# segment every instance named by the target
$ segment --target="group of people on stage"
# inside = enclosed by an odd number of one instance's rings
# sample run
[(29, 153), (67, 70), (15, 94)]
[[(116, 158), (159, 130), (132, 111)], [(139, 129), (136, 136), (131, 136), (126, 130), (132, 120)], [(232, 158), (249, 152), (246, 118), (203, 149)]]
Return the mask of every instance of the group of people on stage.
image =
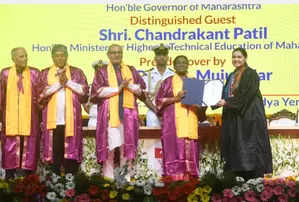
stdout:
[[(167, 67), (169, 48), (162, 44), (153, 48), (155, 55), (156, 67), (149, 70), (142, 76), (133, 66), (127, 65), (123, 59), (123, 50), (121, 46), (116, 44), (109, 46), (107, 53), (109, 61), (107, 65), (99, 61), (93, 64), (95, 71), (94, 78), (90, 89), (82, 69), (67, 64), (68, 54), (67, 47), (60, 44), (55, 44), (51, 51), (54, 64), (40, 71), (27, 65), (28, 56), (26, 51), (23, 47), (14, 48), (11, 52), (13, 65), (2, 70), (0, 76), (0, 106), (2, 121), (1, 137), (2, 149), (2, 166), (6, 171), (6, 179), (12, 178), (17, 174), (27, 174), (36, 170), (40, 151), (40, 142), (42, 147), (41, 158), (44, 163), (49, 165), (53, 172), (60, 175), (62, 167), (65, 173), (76, 174), (82, 159), (83, 150), (82, 118), (81, 104), (90, 113), (93, 120), (91, 124), (96, 125), (96, 155), (98, 163), (103, 164), (103, 173), (105, 177), (114, 178), (113, 170), (117, 166), (127, 164), (131, 165), (136, 156), (138, 140), (139, 122), (137, 99), (141, 100), (150, 109), (146, 118), (146, 123), (148, 127), (158, 126), (162, 127), (163, 171), (163, 176), (169, 176), (174, 180), (185, 180), (199, 175), (199, 160), (200, 156), (198, 123), (205, 108), (194, 105), (190, 106), (184, 105), (180, 102), (187, 92), (183, 90), (183, 79), (188, 77), (188, 58), (181, 54), (173, 60), (173, 70)], [(247, 52), (241, 48), (236, 48), (232, 54), (232, 62), (236, 69), (229, 76), (224, 86), (222, 99), (218, 102), (217, 107), (223, 107), (223, 120), (221, 140), (221, 153), (225, 163), (225, 171), (231, 171), (247, 179), (255, 177), (261, 177), (266, 173), (272, 173), (272, 162), (271, 149), (268, 135), (264, 108), (261, 94), (259, 90), (259, 78), (256, 71), (247, 66)], [(92, 105), (85, 104), (89, 99)]]

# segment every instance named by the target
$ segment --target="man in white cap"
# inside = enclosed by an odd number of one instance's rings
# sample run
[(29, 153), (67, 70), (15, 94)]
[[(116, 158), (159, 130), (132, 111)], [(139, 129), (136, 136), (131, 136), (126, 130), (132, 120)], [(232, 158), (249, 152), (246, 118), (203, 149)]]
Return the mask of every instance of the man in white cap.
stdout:
[[(155, 46), (154, 45), (153, 50), (155, 54), (155, 58), (154, 59), (156, 63), (156, 67), (154, 67), (147, 71), (143, 77), (144, 80), (146, 84), (146, 90), (152, 102), (154, 102), (154, 99), (162, 81), (175, 73), (172, 70), (166, 66), (169, 59), (168, 55), (169, 51), (169, 46), (162, 44), (159, 45)], [(149, 127), (160, 127), (160, 123), (159, 119), (155, 113), (151, 110), (149, 109), (146, 116), (146, 126)]]

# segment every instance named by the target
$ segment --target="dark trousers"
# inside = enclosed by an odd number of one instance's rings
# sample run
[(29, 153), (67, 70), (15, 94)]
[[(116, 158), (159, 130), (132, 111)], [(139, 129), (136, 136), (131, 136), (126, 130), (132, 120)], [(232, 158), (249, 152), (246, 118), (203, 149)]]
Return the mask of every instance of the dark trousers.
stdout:
[(8, 179), (13, 179), (15, 175), (24, 176), (31, 174), (33, 172), (30, 170), (26, 170), (21, 168), (22, 162), (23, 151), (24, 143), (24, 137), (22, 136), (20, 136), (20, 160), (19, 165), (20, 163), (20, 168), (14, 169), (6, 169), (5, 172), (5, 178)]
[(69, 159), (65, 159), (64, 156), (64, 148), (65, 130), (65, 126), (63, 125), (57, 125), (56, 129), (54, 129), (53, 134), (53, 164), (51, 167), (52, 171), (58, 175), (62, 174), (61, 173), (61, 167), (64, 167), (64, 172), (67, 173), (72, 173), (74, 176), (77, 172), (79, 167), (79, 162), (78, 164), (76, 160)]

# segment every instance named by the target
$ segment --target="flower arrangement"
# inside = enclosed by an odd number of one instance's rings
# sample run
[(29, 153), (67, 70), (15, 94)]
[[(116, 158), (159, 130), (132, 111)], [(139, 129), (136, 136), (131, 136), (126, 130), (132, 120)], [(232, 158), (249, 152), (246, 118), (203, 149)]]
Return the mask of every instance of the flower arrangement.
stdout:
[(251, 179), (246, 182), (240, 177), (236, 177), (236, 179), (233, 186), (225, 189), (218, 193), (214, 193), (211, 197), (211, 202), (230, 201), (237, 201), (235, 202), (242, 201), (254, 202), (265, 201), (279, 201), (283, 202), (292, 201), (298, 201), (298, 195), (296, 199), (296, 183), (295, 179), (291, 177), (283, 179), (283, 178), (272, 179), (262, 178)]
[(163, 177), (162, 180), (164, 184), (160, 187), (154, 187), (152, 192), (154, 197), (159, 201), (184, 201), (188, 196), (190, 194), (195, 190), (199, 183), (198, 179), (193, 178), (188, 181), (172, 181), (172, 178), (168, 177)]
[(96, 148), (95, 139), (94, 137), (85, 137), (83, 140), (84, 149), (83, 150), (83, 160), (80, 166), (80, 169), (83, 171), (81, 172), (87, 173), (85, 174), (89, 176), (93, 175), (96, 175), (101, 173), (101, 166), (102, 165), (98, 164), (95, 153)]
[[(234, 176), (232, 173), (224, 173), (223, 168), (224, 162), (221, 161), (219, 147), (216, 146), (211, 149), (208, 145), (202, 149), (200, 163), (200, 179), (192, 179), (189, 181), (173, 181), (169, 178), (165, 177), (160, 182), (160, 176), (153, 170), (149, 168), (148, 161), (146, 153), (142, 151), (143, 143), (141, 140), (137, 152), (137, 157), (131, 169), (126, 165), (120, 168), (115, 169), (115, 182), (100, 176), (100, 166), (97, 164), (94, 152), (94, 143), (92, 139), (84, 141), (84, 160), (81, 166), (81, 172), (74, 176), (70, 174), (66, 174), (62, 176), (58, 176), (51, 172), (46, 167), (40, 166), (38, 175), (34, 174), (25, 177), (7, 181), (0, 179), (0, 198), (1, 202), (21, 201), (53, 201), (76, 202), (86, 201), (93, 202), (108, 201), (112, 202), (119, 201), (144, 201), (148, 202), (169, 201), (184, 201), (188, 202), (199, 201), (270, 201), (299, 201), (299, 153), (298, 140), (291, 139), (278, 136), (271, 138), (274, 171), (273, 176), (278, 176), (281, 178), (259, 178), (246, 181), (243, 178)], [(128, 173), (131, 175), (131, 179), (126, 178)]]
[(133, 164), (131, 174), (132, 172), (132, 178), (130, 184), (133, 185), (140, 187), (143, 189), (144, 194), (149, 195), (153, 194), (152, 193), (152, 187), (159, 183), (160, 182), (159, 180), (160, 176), (158, 176), (157, 172), (149, 168), (148, 164), (148, 160), (146, 157), (146, 153), (142, 151), (143, 146), (145, 141), (141, 141), (138, 146), (138, 148), (136, 158)]
[(0, 180), (0, 195), (1, 201), (20, 201), (27, 202), (36, 201), (42, 198), (44, 198), (47, 192), (45, 184), (44, 184), (40, 182), (40, 178), (38, 175), (34, 174), (29, 174), (31, 175), (28, 175), (23, 178), (18, 178), (14, 180), (11, 180), (7, 182), (3, 180)]
[(8, 182), (2, 179), (0, 179), (0, 195), (1, 201), (6, 202), (8, 202), (13, 201), (12, 192), (12, 187), (11, 182)]
[(46, 200), (49, 201), (58, 201), (67, 198), (72, 198), (72, 193), (75, 188), (74, 176), (72, 174), (68, 173), (63, 176), (56, 175), (55, 173), (50, 171), (45, 167), (44, 168), (40, 170), (40, 182), (44, 184), (47, 188)]
[[(280, 136), (272, 136), (270, 139), (272, 149), (273, 163), (273, 175), (276, 176), (286, 177), (289, 176), (299, 176), (299, 140), (287, 138)], [(221, 159), (220, 154), (220, 150), (218, 145), (206, 145), (201, 149), (200, 162), (200, 177), (205, 175), (208, 173), (213, 173), (220, 177), (223, 173), (223, 169), (224, 163)], [(137, 152), (137, 156), (136, 160), (133, 164), (134, 170), (128, 172), (132, 172), (135, 180), (140, 184), (142, 184), (141, 181), (145, 181), (147, 185), (149, 181), (157, 180), (160, 176), (155, 171), (148, 169), (148, 161), (145, 154), (142, 150), (143, 145), (143, 141), (140, 141)], [(101, 168), (99, 164), (97, 163), (95, 155), (95, 147), (94, 138), (84, 138), (84, 152), (83, 161), (81, 165), (81, 170), (89, 176), (94, 175), (100, 174)]]
[(199, 169), (200, 167), (200, 172), (199, 177), (203, 176), (208, 173), (212, 173), (219, 177), (223, 175), (224, 162), (221, 159), (219, 146), (216, 144), (214, 145), (206, 145), (202, 148), (200, 156), (200, 164)]
[[(83, 201), (91, 201), (95, 202), (104, 201), (108, 201), (112, 202), (117, 201), (143, 201), (143, 199), (147, 197), (143, 192), (142, 188), (132, 185), (127, 182), (122, 184), (122, 187), (117, 180), (113, 181), (104, 178), (100, 176), (87, 176), (82, 173), (75, 177), (75, 181), (76, 187), (74, 193), (75, 193), (72, 197), (67, 199), (72, 199), (76, 202)], [(121, 174), (117, 174), (122, 177), (122, 172)], [(120, 171), (121, 173), (121, 169), (117, 169)]]
[(76, 202), (101, 202), (106, 201), (110, 202), (123, 201), (144, 201), (148, 202), (179, 201), (189, 202), (200, 201), (206, 202), (210, 201), (214, 202), (227, 201), (247, 201), (251, 202), (258, 201), (299, 201), (299, 187), (299, 183), (295, 177), (279, 178), (259, 178), (246, 181), (242, 177), (237, 177), (229, 173), (225, 173), (220, 177), (211, 173), (204, 175), (200, 180), (194, 178), (187, 181), (171, 181), (171, 178), (166, 177), (162, 178), (163, 183), (157, 184), (152, 187), (152, 195), (147, 195), (141, 186), (132, 185), (127, 183), (120, 187), (116, 181), (111, 181), (98, 175), (90, 176), (80, 173), (75, 176), (68, 174), (62, 176), (58, 176), (46, 170), (46, 174), (38, 175), (31, 175), (13, 180), (9, 181), (0, 180), (0, 193), (1, 201), (21, 201), (25, 202), (38, 201), (53, 201)]
[(203, 186), (198, 186), (192, 193), (188, 195), (187, 200), (188, 202), (199, 201), (205, 202), (209, 202), (211, 197), (210, 198), (210, 194), (212, 190), (212, 188), (208, 185), (201, 185)]
[(289, 176), (299, 176), (299, 140), (297, 139), (286, 138), (281, 136), (271, 137), (272, 156), (273, 160), (273, 174), (276, 176), (286, 177)]
[[(299, 140), (284, 137), (277, 135), (279, 136), (272, 136), (270, 139), (272, 149), (273, 167), (273, 176), (287, 177), (288, 176), (299, 176)], [(218, 145), (207, 145), (201, 150), (200, 161), (200, 176), (204, 176), (208, 173), (213, 173), (219, 177), (223, 175), (223, 171), (224, 163), (220, 157), (220, 151)]]

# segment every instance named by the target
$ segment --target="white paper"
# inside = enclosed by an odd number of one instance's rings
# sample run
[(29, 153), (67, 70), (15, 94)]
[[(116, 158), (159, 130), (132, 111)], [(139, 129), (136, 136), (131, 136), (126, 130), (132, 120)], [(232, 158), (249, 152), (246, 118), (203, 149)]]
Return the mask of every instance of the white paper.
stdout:
[(217, 104), (221, 99), (222, 95), (223, 83), (221, 80), (210, 80), (209, 82), (208, 80), (204, 87), (203, 104), (203, 106), (212, 106)]

